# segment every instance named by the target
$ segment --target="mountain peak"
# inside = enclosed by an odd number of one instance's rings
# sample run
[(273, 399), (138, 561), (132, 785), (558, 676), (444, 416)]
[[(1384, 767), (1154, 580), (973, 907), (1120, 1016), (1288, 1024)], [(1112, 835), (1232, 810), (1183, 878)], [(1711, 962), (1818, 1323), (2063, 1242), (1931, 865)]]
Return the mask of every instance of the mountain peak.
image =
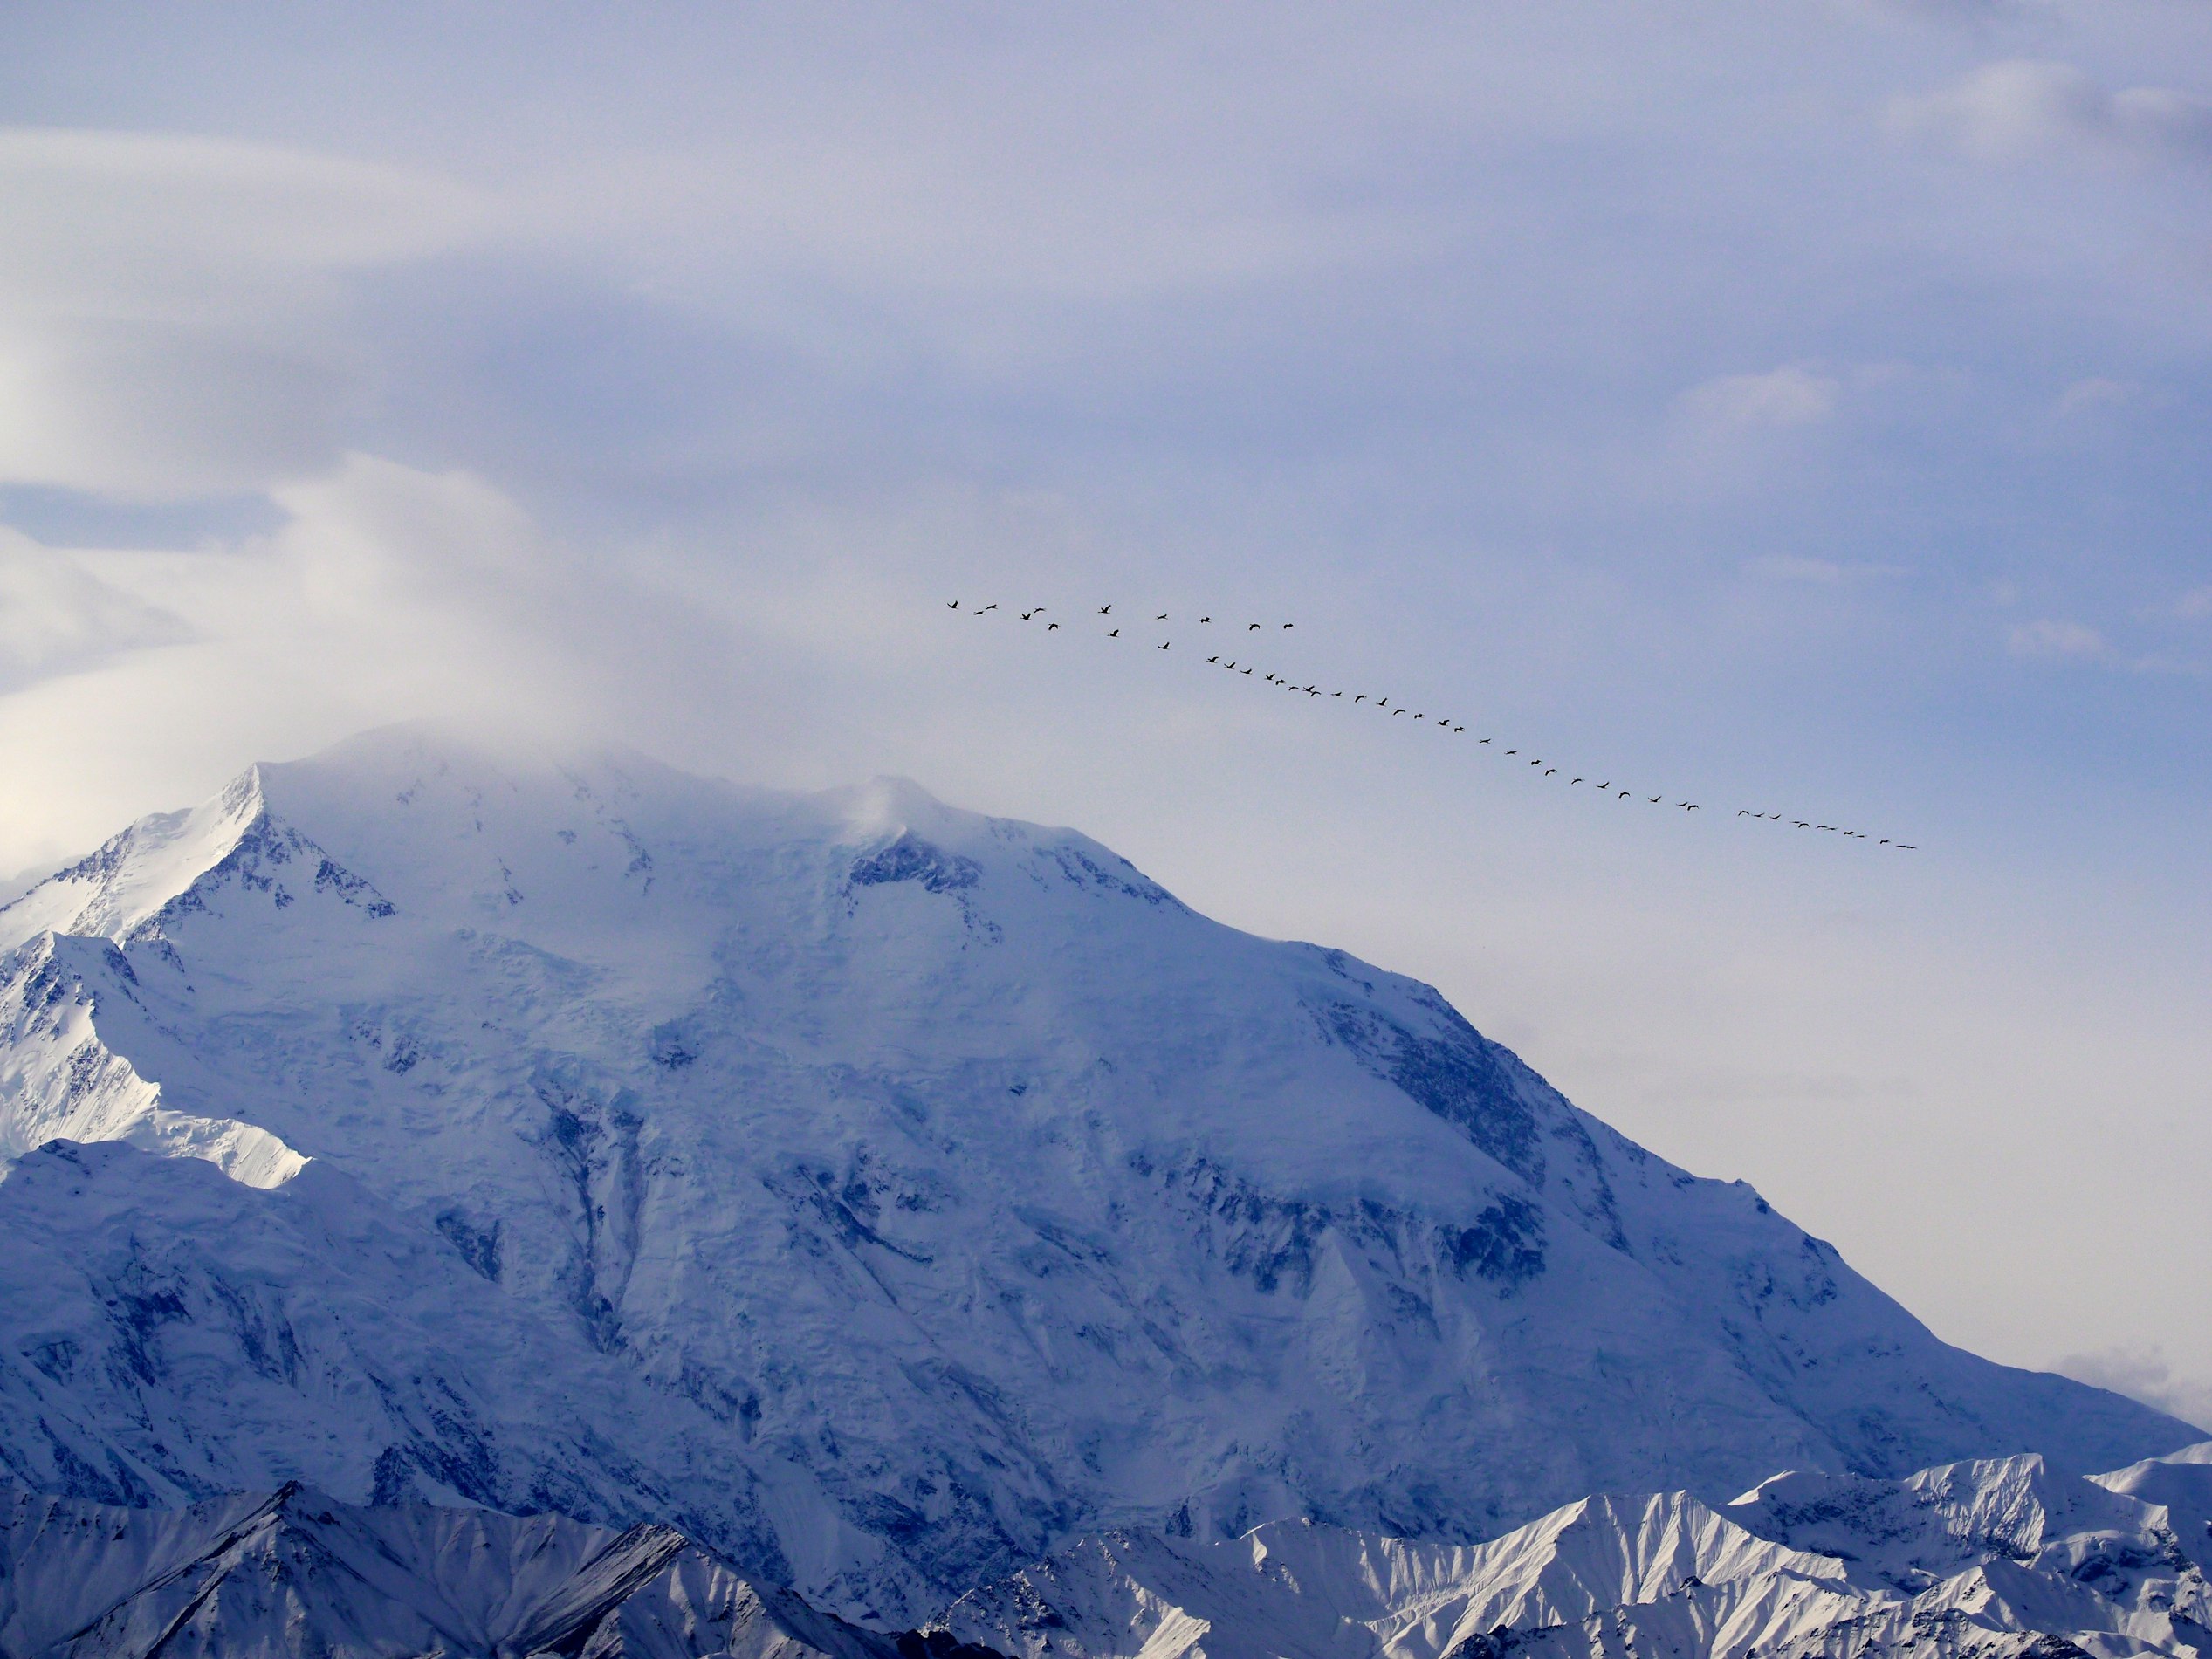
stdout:
[[(357, 1499), (414, 1491), (514, 1503), (543, 1486), (594, 1521), (671, 1518), (851, 1611), (896, 1618), (1096, 1528), (1169, 1529), (1203, 1543), (1297, 1516), (1441, 1545), (1466, 1545), (1596, 1491), (1681, 1491), (1715, 1502), (1780, 1466), (1890, 1478), (1926, 1464), (2041, 1450), (2060, 1468), (2112, 1467), (2201, 1436), (2141, 1406), (1953, 1350), (1744, 1186), (1693, 1177), (1584, 1114), (1425, 986), (1326, 949), (1265, 941), (1206, 920), (1082, 835), (958, 812), (901, 779), (801, 797), (696, 778), (635, 756), (505, 757), (406, 727), (277, 766), (195, 812), (146, 822), (40, 899), (106, 942), (0, 962), (0, 1104), (17, 1151), (60, 1134), (174, 1154), (163, 1122), (250, 1129), (311, 1165), (288, 1185), (210, 1185), (136, 1155), (107, 1172), (124, 1200), (83, 1216), (65, 1300), (35, 1319), (0, 1296), (0, 1354), (48, 1354), (52, 1369), (0, 1370), (0, 1412), (65, 1433), (86, 1489), (200, 1491), (259, 1469)], [(0, 1201), (0, 1260), (58, 1224)], [(239, 1443), (241, 1399), (288, 1464)], [(128, 1229), (132, 1204), (174, 1230)], [(120, 1337), (106, 1309), (144, 1309)]]

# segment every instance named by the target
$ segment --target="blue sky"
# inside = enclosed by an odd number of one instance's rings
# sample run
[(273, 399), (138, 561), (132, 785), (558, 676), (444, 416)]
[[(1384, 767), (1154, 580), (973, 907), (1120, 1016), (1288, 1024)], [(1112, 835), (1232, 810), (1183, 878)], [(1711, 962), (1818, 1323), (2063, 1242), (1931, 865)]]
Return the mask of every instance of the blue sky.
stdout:
[[(1431, 978), (1595, 1111), (1701, 1172), (1750, 1178), (1951, 1336), (2021, 1363), (2069, 1362), (2212, 1416), (2208, 860), (2212, 680), (2212, 13), (2195, 5), (1823, 3), (1795, 5), (1310, 8), (15, 6), (0, 29), (0, 870), (58, 858), (258, 758), (301, 752), (377, 721), (457, 709), (491, 725), (622, 737), (693, 766), (802, 785), (900, 771), (964, 804), (1085, 826), (1225, 921), (1338, 943)], [(1075, 638), (949, 630), (943, 601), (963, 596), (1295, 616), (1295, 672), (1453, 704), (1502, 735), (1727, 806), (1776, 806), (1920, 841), (1913, 863), (1720, 823), (1631, 818), (1357, 721)]]

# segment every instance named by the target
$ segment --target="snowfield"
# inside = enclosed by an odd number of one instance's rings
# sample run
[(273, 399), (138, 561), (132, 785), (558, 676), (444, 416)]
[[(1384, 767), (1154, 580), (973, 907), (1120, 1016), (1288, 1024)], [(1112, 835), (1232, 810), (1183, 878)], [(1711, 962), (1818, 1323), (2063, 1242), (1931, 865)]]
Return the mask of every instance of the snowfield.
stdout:
[[(0, 913), (0, 1474), (25, 1490), (99, 1504), (182, 1510), (304, 1483), (345, 1504), (560, 1512), (597, 1527), (671, 1526), (731, 1574), (866, 1623), (898, 1629), (1079, 1540), (1120, 1533), (1211, 1573), (1276, 1522), (1451, 1555), (1599, 1492), (1669, 1492), (1667, 1522), (1720, 1549), (1734, 1497), (1785, 1468), (1864, 1498), (1931, 1466), (2040, 1453), (2056, 1482), (2169, 1453), (2202, 1434), (2121, 1397), (1952, 1349), (1743, 1185), (1693, 1177), (1579, 1111), (1426, 987), (1323, 948), (1260, 940), (1210, 922), (1082, 835), (958, 812), (897, 781), (800, 798), (689, 777), (631, 754), (500, 760), (422, 729), (398, 729), (302, 763), (255, 767), (201, 807), (144, 819)], [(1767, 1565), (1699, 1581), (1679, 1604), (1705, 1609), (1722, 1583), (1829, 1583), (1783, 1556), (1835, 1554), (1813, 1521), (1803, 1536), (1727, 1547)], [(2144, 1464), (2138, 1507), (2196, 1466)], [(1762, 1504), (1828, 1512), (1772, 1486)]]

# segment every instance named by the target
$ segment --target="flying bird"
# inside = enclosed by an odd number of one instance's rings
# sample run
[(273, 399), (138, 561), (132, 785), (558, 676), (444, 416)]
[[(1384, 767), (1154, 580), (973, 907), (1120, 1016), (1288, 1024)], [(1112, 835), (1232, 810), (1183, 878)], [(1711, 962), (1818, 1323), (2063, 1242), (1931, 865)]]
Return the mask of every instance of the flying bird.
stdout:
[(958, 602), (957, 600), (949, 603), (947, 608), (957, 610), (958, 609)]
[(1201, 624), (1210, 624), (1211, 620), (1210, 616), (1203, 616), (1199, 620)]
[(1295, 623), (1286, 622), (1281, 626), (1287, 630), (1295, 628)]
[(1580, 777), (1570, 778), (1570, 785), (1578, 785), (1586, 779)]
[(1651, 804), (1658, 804), (1662, 800), (1663, 797), (1652, 797), (1647, 799)]
[(1402, 705), (1400, 707), (1392, 711), (1394, 716), (1401, 716), (1407, 712)]
[(1048, 631), (1058, 631), (1060, 625), (1056, 622), (1048, 623)]
[(1254, 671), (1252, 668), (1247, 667), (1241, 670), (1242, 675), (1248, 675)]
[(1247, 631), (1256, 631), (1261, 628), (1261, 625), (1256, 622), (1249, 623)]
[(998, 609), (998, 605), (994, 602), (983, 607), (986, 612)]
[(1032, 619), (1034, 614), (1034, 612), (1025, 612), (1021, 614), (1020, 619), (1026, 621)]
[(1542, 775), (1546, 777), (1556, 774), (1557, 768), (1546, 768)]
[(1171, 642), (1164, 642), (1159, 645), (1158, 648), (1164, 651), (1168, 650)]
[(1218, 655), (1208, 657), (1207, 661), (1209, 664), (1214, 664), (1219, 662), (1219, 656)]
[(1102, 615), (1105, 615), (1109, 614), (1112, 607), (1110, 604), (1101, 607), (1098, 614)]
[(1154, 620), (1168, 620), (1168, 614), (1161, 614)]
[(1109, 631), (1109, 638), (1118, 638), (1119, 634), (1119, 628)]

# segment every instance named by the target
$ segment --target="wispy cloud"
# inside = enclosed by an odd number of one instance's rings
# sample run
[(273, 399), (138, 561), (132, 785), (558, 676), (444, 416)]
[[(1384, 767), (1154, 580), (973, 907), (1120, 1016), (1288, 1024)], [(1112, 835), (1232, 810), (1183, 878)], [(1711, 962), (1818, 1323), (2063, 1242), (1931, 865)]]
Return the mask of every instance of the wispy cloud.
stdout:
[(1744, 562), (1745, 573), (1767, 581), (1832, 586), (1897, 575), (1900, 570), (1895, 566), (1861, 562), (1848, 563), (1790, 553), (1758, 555)]
[(1771, 429), (1807, 426), (1824, 422), (1835, 412), (1842, 388), (1837, 379), (1791, 363), (1762, 373), (1729, 374), (1707, 380), (1685, 391), (1677, 400), (1676, 409), (1684, 419), (1707, 429)]
[(122, 592), (97, 577), (77, 554), (43, 546), (6, 526), (0, 526), (0, 695), (33, 682), (75, 672), (138, 648), (177, 642), (189, 636), (188, 627), (175, 614)]
[(2212, 161), (2212, 106), (2173, 89), (2147, 86), (2112, 91), (2074, 65), (2011, 58), (1982, 67), (1949, 86), (1925, 94), (1899, 96), (1888, 106), (1891, 121), (1902, 130), (1937, 138), (1979, 160), (2008, 161), (2048, 153), (2204, 161)]
[(2009, 648), (2015, 656), (2031, 660), (2058, 661), (2092, 659), (2103, 655), (2108, 646), (2103, 634), (2094, 628), (2073, 621), (2044, 619), (2013, 626), (2007, 634)]

